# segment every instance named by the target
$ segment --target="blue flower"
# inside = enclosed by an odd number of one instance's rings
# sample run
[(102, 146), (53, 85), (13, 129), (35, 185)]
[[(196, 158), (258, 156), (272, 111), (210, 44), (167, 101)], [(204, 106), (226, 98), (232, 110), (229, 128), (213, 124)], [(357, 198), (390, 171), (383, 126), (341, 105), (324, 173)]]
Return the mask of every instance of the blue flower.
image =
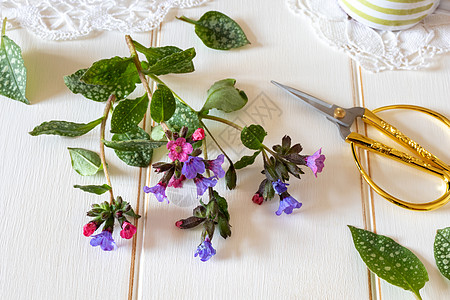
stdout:
[(145, 193), (153, 193), (156, 197), (159, 202), (164, 202), (162, 201), (167, 200), (167, 203), (169, 203), (169, 201), (165, 193), (166, 188), (166, 184), (159, 182), (158, 184), (153, 187), (144, 186), (144, 188), (143, 188)]
[(194, 183), (196, 184), (197, 188), (197, 194), (198, 196), (202, 196), (208, 188), (209, 187), (213, 187), (215, 186), (217, 182), (217, 178), (214, 176), (208, 178), (201, 176), (203, 175), (199, 175), (195, 178), (194, 179)]
[(282, 182), (279, 178), (277, 181), (273, 182), (272, 183), (273, 187), (277, 194), (281, 195), (283, 193), (287, 191), (287, 187), (289, 184)]
[(191, 156), (190, 156), (186, 162), (184, 162), (182, 169), (182, 173), (187, 179), (191, 179), (196, 178), (197, 174), (201, 174), (205, 172), (205, 165), (203, 159), (199, 157)]
[(90, 245), (94, 247), (99, 245), (101, 249), (105, 251), (109, 251), (113, 250), (117, 246), (116, 245), (112, 237), (112, 235), (110, 231), (104, 230), (99, 234), (92, 236), (92, 238), (90, 242)]
[(212, 256), (216, 254), (216, 250), (213, 248), (210, 240), (208, 236), (206, 236), (205, 240), (198, 246), (194, 256), (195, 257), (199, 256), (201, 261), (205, 262), (209, 260)]
[(211, 160), (207, 161), (207, 168), (212, 171), (217, 178), (222, 178), (225, 176), (225, 172), (222, 167), (222, 165), (224, 162), (224, 156), (225, 155), (221, 154), (214, 160)]
[(292, 213), (293, 209), (297, 209), (301, 207), (302, 205), (302, 203), (298, 202), (298, 201), (288, 194), (287, 195), (287, 196), (280, 200), (280, 202), (278, 210), (276, 211), (276, 215), (279, 216), (283, 213), (290, 214)]

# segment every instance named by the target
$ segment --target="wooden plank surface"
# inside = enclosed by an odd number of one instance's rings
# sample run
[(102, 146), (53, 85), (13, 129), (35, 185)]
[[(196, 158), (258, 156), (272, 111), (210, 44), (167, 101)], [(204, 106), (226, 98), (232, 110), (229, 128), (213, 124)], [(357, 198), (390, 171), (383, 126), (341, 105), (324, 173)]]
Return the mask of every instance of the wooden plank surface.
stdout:
[[(51, 136), (31, 137), (27, 132), (42, 122), (54, 119), (87, 122), (99, 117), (104, 106), (69, 93), (61, 78), (102, 58), (129, 54), (122, 34), (111, 32), (72, 42), (43, 42), (21, 29), (7, 34), (22, 47), (29, 80), (27, 95), (33, 105), (28, 106), (1, 97), (0, 130), (0, 216), (5, 223), (0, 244), (0, 290), (6, 299), (190, 299), (413, 299), (413, 294), (371, 277), (353, 246), (347, 224), (367, 228), (389, 236), (410, 249), (424, 262), (431, 279), (421, 293), (424, 299), (448, 299), (450, 284), (437, 270), (432, 252), (435, 230), (448, 226), (449, 207), (426, 213), (406, 211), (391, 204), (369, 190), (356, 169), (348, 146), (340, 137), (336, 128), (317, 113), (269, 83), (273, 80), (296, 87), (320, 98), (347, 107), (363, 105), (371, 109), (387, 104), (406, 103), (425, 106), (450, 116), (449, 88), (450, 64), (448, 57), (441, 59), (435, 68), (426, 71), (371, 73), (363, 71), (343, 53), (332, 50), (316, 37), (307, 19), (293, 15), (282, 2), (246, 0), (210, 1), (199, 8), (170, 11), (161, 28), (151, 33), (131, 35), (143, 45), (174, 45), (184, 49), (196, 47), (195, 73), (160, 77), (196, 110), (202, 106), (207, 90), (214, 81), (226, 78), (236, 78), (238, 88), (245, 91), (249, 99), (247, 107), (240, 112), (226, 116), (240, 125), (259, 123), (267, 130), (266, 145), (278, 144), (285, 133), (304, 146), (304, 154), (311, 154), (321, 147), (327, 158), (324, 171), (317, 179), (307, 170), (301, 181), (291, 181), (290, 193), (303, 203), (303, 207), (292, 215), (276, 217), (277, 199), (258, 207), (250, 201), (261, 180), (261, 162), (238, 172), (238, 189), (230, 193), (221, 182), (217, 190), (228, 199), (233, 235), (225, 241), (217, 233), (212, 242), (217, 253), (207, 264), (192, 256), (200, 240), (201, 229), (181, 231), (173, 225), (176, 220), (189, 216), (197, 201), (193, 185), (170, 193), (171, 204), (157, 202), (153, 196), (144, 198), (141, 184), (154, 185), (161, 176), (150, 171), (127, 167), (108, 149), (107, 156), (115, 191), (136, 206), (138, 201), (143, 217), (138, 224), (139, 232), (135, 241), (122, 241), (115, 231), (118, 250), (108, 253), (89, 246), (89, 240), (82, 235), (82, 225), (88, 221), (85, 214), (92, 203), (106, 200), (101, 196), (93, 196), (71, 188), (75, 184), (104, 183), (101, 173), (89, 179), (81, 177), (71, 169), (67, 147), (81, 147), (98, 151), (98, 130), (76, 139)], [(207, 49), (195, 35), (193, 26), (175, 19), (182, 14), (195, 19), (210, 10), (218, 10), (232, 17), (243, 27), (252, 44), (241, 49), (226, 52)], [(368, 162), (372, 176), (394, 194), (419, 201), (440, 195), (439, 181), (427, 175), (417, 174), (402, 166), (369, 155)], [(448, 129), (418, 114), (386, 112), (381, 115), (446, 162), (450, 162)], [(236, 131), (210, 121), (207, 125), (233, 160), (251, 152), (243, 150)], [(208, 143), (210, 158), (220, 154), (209, 138)], [(155, 151), (154, 161), (166, 159), (166, 151)], [(369, 129), (369, 135), (379, 138), (378, 134)], [(359, 124), (357, 131), (365, 132), (365, 128)]]

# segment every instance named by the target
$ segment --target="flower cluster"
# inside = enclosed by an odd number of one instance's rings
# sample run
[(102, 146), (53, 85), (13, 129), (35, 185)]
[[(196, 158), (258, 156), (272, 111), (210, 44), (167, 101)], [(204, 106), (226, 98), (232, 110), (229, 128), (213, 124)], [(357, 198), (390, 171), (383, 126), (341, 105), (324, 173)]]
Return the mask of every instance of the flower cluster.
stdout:
[(269, 200), (273, 198), (276, 192), (279, 196), (280, 200), (278, 210), (274, 213), (279, 217), (283, 212), (286, 214), (292, 214), (293, 210), (301, 207), (302, 203), (299, 202), (288, 193), (287, 190), (289, 175), (299, 178), (304, 173), (299, 166), (304, 165), (308, 166), (313, 172), (315, 176), (322, 171), (324, 164), (325, 156), (321, 154), (321, 148), (311, 156), (305, 156), (298, 154), (303, 150), (300, 144), (291, 145), (291, 138), (285, 135), (282, 140), (282, 144), (273, 146), (273, 151), (267, 149), (272, 156), (270, 158), (263, 149), (264, 167), (263, 173), (267, 176), (261, 183), (257, 191), (251, 199), (256, 204), (261, 205), (264, 200)]
[[(88, 217), (93, 217), (93, 220), (83, 226), (83, 235), (87, 237), (93, 236), (90, 242), (91, 246), (100, 246), (101, 249), (105, 251), (110, 251), (115, 249), (116, 245), (112, 236), (115, 220), (119, 222), (121, 229), (120, 236), (125, 239), (131, 239), (136, 232), (136, 227), (127, 220), (127, 216), (133, 218), (139, 218), (140, 216), (135, 213), (130, 204), (124, 202), (120, 196), (111, 204), (106, 201), (100, 204), (93, 204), (91, 210), (87, 212)], [(92, 235), (103, 223), (103, 228), (101, 233), (96, 235)]]

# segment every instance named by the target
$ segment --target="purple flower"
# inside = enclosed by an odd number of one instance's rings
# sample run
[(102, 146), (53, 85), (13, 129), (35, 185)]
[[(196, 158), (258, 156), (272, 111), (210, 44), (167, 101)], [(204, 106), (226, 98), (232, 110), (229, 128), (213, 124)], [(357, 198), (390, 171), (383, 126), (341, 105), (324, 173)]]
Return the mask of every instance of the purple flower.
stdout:
[(208, 178), (201, 176), (203, 175), (199, 175), (195, 178), (194, 179), (194, 183), (196, 184), (197, 188), (197, 194), (198, 196), (202, 196), (208, 188), (209, 187), (213, 187), (215, 186), (217, 182), (217, 178), (214, 176)]
[(181, 162), (185, 162), (188, 158), (188, 154), (190, 154), (193, 150), (193, 148), (191, 144), (186, 142), (186, 138), (179, 138), (175, 141), (169, 141), (166, 146), (169, 151), (170, 151), (168, 155), (170, 159), (174, 161), (178, 159)]
[(205, 172), (205, 166), (204, 162), (202, 158), (193, 156), (189, 156), (189, 157), (186, 162), (184, 162), (182, 169), (182, 173), (187, 179), (191, 179), (196, 178), (197, 174), (201, 174)]
[(169, 203), (169, 201), (165, 193), (166, 188), (166, 184), (159, 182), (158, 184), (153, 187), (144, 186), (144, 188), (143, 188), (145, 193), (153, 193), (156, 197), (159, 202), (164, 202), (162, 201), (167, 200), (167, 203)]
[(315, 176), (317, 177), (317, 173), (323, 172), (322, 171), (324, 167), (324, 160), (327, 158), (323, 155), (321, 155), (321, 147), (319, 150), (315, 152), (312, 156), (308, 156), (306, 159), (306, 163), (308, 167), (312, 170)]
[(208, 236), (206, 236), (205, 240), (198, 246), (194, 256), (195, 257), (199, 256), (201, 261), (205, 262), (209, 260), (212, 256), (216, 254), (216, 250), (213, 248), (210, 240)]
[(90, 242), (90, 245), (94, 247), (99, 245), (101, 249), (105, 251), (109, 251), (113, 250), (117, 246), (116, 245), (112, 237), (112, 235), (110, 231), (104, 230), (99, 234), (92, 236), (92, 238)]
[(207, 163), (207, 168), (212, 171), (217, 178), (222, 178), (225, 176), (225, 172), (222, 167), (222, 165), (224, 161), (224, 156), (225, 155), (221, 154), (214, 160), (208, 160)]
[(283, 213), (283, 212), (287, 214), (291, 214), (294, 208), (299, 208), (303, 205), (301, 203), (288, 194), (289, 195), (280, 200), (280, 202), (278, 210), (276, 211), (276, 215), (279, 216)]
[(282, 182), (279, 178), (277, 181), (273, 182), (272, 183), (273, 187), (277, 194), (281, 195), (283, 193), (287, 191), (287, 187), (289, 184)]

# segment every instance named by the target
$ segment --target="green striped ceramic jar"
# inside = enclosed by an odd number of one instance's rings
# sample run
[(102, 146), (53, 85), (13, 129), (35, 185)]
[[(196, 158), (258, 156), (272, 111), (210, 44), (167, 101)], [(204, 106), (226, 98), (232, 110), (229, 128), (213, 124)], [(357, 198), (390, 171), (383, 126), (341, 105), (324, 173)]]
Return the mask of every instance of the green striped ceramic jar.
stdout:
[(338, 2), (341, 7), (349, 16), (363, 24), (376, 29), (393, 31), (394, 30), (400, 30), (409, 28), (415, 25), (434, 11), (439, 4), (439, 0), (338, 0)]

